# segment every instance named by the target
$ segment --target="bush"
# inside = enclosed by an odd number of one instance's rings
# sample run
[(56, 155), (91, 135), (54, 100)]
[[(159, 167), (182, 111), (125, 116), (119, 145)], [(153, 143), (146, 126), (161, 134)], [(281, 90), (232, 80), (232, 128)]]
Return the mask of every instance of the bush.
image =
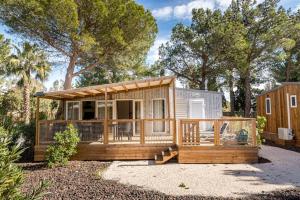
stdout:
[(13, 128), (11, 129), (9, 133), (11, 134), (12, 138), (12, 144), (21, 143), (23, 148), (26, 150), (21, 154), (21, 158), (19, 160), (19, 161), (24, 162), (29, 162), (33, 161), (33, 154), (35, 135), (35, 121), (34, 123), (33, 121), (28, 124), (25, 124), (21, 122), (17, 123), (15, 123)]
[(66, 130), (62, 132), (57, 132), (54, 137), (55, 143), (51, 145), (47, 148), (46, 155), (46, 159), (48, 167), (53, 168), (51, 167), (60, 166), (65, 166), (72, 155), (74, 155), (77, 151), (77, 144), (78, 144), (80, 140), (77, 129), (72, 125), (68, 125)]
[(264, 140), (261, 135), (262, 135), (263, 131), (267, 121), (266, 117), (262, 116), (257, 116), (256, 122), (257, 134), (257, 144), (259, 145), (263, 144), (261, 143), (265, 141)]
[(42, 198), (44, 188), (47, 187), (48, 182), (42, 182), (38, 188), (33, 190), (33, 193), (25, 195), (20, 192), (20, 188), (24, 180), (23, 176), (23, 172), (21, 168), (14, 163), (19, 159), (21, 154), (23, 151), (18, 144), (16, 145), (12, 145), (12, 139), (8, 132), (2, 127), (0, 127), (0, 185), (0, 199), (16, 199), (21, 200), (38, 199)]

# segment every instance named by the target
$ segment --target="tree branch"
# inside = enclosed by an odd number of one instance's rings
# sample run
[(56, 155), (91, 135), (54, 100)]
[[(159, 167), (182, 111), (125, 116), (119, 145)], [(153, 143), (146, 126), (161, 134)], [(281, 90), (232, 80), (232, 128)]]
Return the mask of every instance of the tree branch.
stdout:
[(88, 65), (82, 69), (72, 74), (74, 75), (71, 76), (75, 77), (73, 76), (77, 76), (87, 71), (92, 69), (98, 65), (99, 63), (100, 62), (95, 62), (95, 63)]

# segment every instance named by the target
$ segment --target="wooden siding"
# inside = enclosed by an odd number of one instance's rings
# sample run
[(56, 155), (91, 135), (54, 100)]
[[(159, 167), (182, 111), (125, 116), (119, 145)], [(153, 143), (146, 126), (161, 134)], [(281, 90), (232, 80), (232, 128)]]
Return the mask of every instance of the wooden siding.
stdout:
[(258, 159), (258, 147), (249, 147), (243, 146), (237, 147), (215, 146), (179, 146), (178, 153), (178, 163), (214, 163), (218, 164), (235, 163), (257, 163)]
[[(287, 100), (287, 94), (289, 94), (289, 99), (291, 95), (297, 95), (297, 108), (290, 108), (290, 114), (291, 130), (292, 128), (295, 135), (296, 145), (300, 145), (300, 84), (287, 84), (268, 92), (264, 93), (257, 97), (257, 115), (261, 116), (265, 116), (267, 120), (266, 126), (264, 130), (266, 134), (270, 134), (265, 137), (269, 138), (280, 145), (284, 142), (280, 140), (279, 141), (277, 131), (278, 133), (278, 128), (288, 128), (288, 123)], [(266, 97), (271, 99), (271, 114), (266, 114), (265, 101)]]
[[(168, 102), (167, 98), (173, 96), (167, 93), (171, 91), (169, 89), (169, 85), (161, 85), (163, 86), (149, 88), (145, 88), (137, 90), (132, 90), (115, 93), (112, 93), (108, 95), (108, 100), (142, 100), (143, 102), (143, 118), (147, 119), (151, 119), (153, 114), (152, 111), (152, 106), (153, 108), (152, 101), (154, 99), (165, 99), (165, 106), (166, 104), (165, 113), (165, 117), (166, 119), (171, 118), (171, 114), (173, 114), (169, 112), (170, 107), (172, 107), (172, 104), (169, 105), (167, 102)], [(104, 100), (104, 95), (96, 95), (91, 97), (77, 98), (71, 100), (73, 101), (91, 101)], [(147, 122), (145, 125), (144, 129), (146, 135), (152, 133), (152, 122)], [(169, 128), (170, 128), (169, 124), (166, 124), (166, 132), (170, 132)], [(170, 102), (174, 102), (171, 99)], [(170, 113), (170, 116), (167, 115)]]
[(189, 89), (185, 89), (177, 88), (176, 91), (176, 118), (179, 119), (185, 119), (189, 118), (189, 100), (192, 99), (204, 99), (205, 107), (205, 118), (218, 118), (222, 117), (222, 97), (221, 93), (210, 91), (197, 90)]
[[(110, 144), (106, 145), (94, 143), (89, 144), (78, 144), (78, 152), (72, 158), (72, 160), (129, 160), (154, 159), (154, 155), (159, 153), (168, 147), (173, 145), (171, 144), (142, 144), (144, 145), (138, 144)], [(40, 146), (35, 146), (35, 150), (34, 159), (36, 161), (43, 161), (45, 158), (45, 153), (48, 145), (38, 145)]]

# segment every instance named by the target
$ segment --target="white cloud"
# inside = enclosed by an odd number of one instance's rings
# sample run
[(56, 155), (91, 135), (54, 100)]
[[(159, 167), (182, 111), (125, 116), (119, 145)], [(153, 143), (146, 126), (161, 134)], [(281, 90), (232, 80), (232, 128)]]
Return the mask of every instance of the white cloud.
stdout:
[(152, 12), (153, 16), (159, 19), (170, 19), (172, 16), (173, 12), (173, 8), (169, 6), (168, 6), (166, 7), (165, 7), (153, 10)]
[(148, 53), (147, 59), (147, 63), (152, 64), (159, 59), (159, 48), (162, 44), (167, 42), (170, 39), (168, 38), (157, 38), (154, 43), (154, 44), (150, 49)]
[(214, 9), (215, 5), (215, 2), (211, 0), (195, 0), (188, 3), (189, 4), (184, 4), (176, 6), (175, 5), (174, 12), (174, 17), (182, 19), (188, 19), (192, 17), (192, 10), (195, 9), (201, 8), (208, 9)]
[[(169, 6), (156, 9), (155, 8), (152, 12), (153, 16), (157, 18), (157, 19), (168, 20), (172, 18), (183, 19), (191, 19), (192, 15), (192, 10), (201, 8), (206, 9), (220, 9), (224, 11), (231, 4), (232, 0), (192, 0), (188, 2), (189, 3), (178, 5), (173, 7)], [(265, 0), (257, 0), (258, 4), (263, 2)], [(300, 3), (297, 8), (298, 10), (300, 7)]]
[(219, 8), (223, 10), (224, 10), (231, 4), (232, 0), (216, 0), (216, 2)]
[(297, 12), (299, 9), (300, 11), (300, 2), (297, 6), (296, 4), (296, 8), (292, 11)]

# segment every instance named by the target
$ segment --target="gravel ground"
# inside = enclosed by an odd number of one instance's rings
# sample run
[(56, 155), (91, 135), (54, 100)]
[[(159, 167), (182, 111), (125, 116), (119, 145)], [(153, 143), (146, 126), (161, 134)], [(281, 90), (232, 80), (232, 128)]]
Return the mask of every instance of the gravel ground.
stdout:
[[(196, 193), (192, 195), (176, 196), (169, 195), (158, 191), (152, 190), (138, 186), (123, 184), (114, 180), (107, 180), (102, 178), (106, 173), (105, 171), (110, 164), (109, 162), (83, 161), (84, 162), (76, 161), (71, 161), (67, 167), (63, 167), (52, 169), (46, 168), (43, 163), (22, 163), (21, 165), (25, 171), (26, 176), (24, 185), (23, 186), (23, 191), (28, 192), (42, 180), (47, 179), (52, 183), (47, 190), (48, 193), (44, 199), (58, 200), (63, 199), (149, 199), (153, 200), (158, 199), (170, 200), (189, 199), (205, 199), (203, 200), (218, 199), (222, 200), (233, 198), (205, 196), (195, 196)], [(269, 192), (261, 192), (258, 194), (252, 194), (239, 199), (259, 200), (262, 199), (266, 200), (272, 199), (285, 200), (300, 199), (300, 189), (288, 189), (286, 190), (281, 190)], [(181, 191), (190, 189), (176, 186), (177, 190)], [(167, 184), (172, 184), (178, 180), (173, 180)], [(132, 168), (140, 168), (143, 166), (135, 166)], [(127, 174), (130, 177), (135, 175), (133, 174)], [(173, 165), (175, 164), (169, 164), (163, 166)], [(210, 179), (205, 181), (209, 183)], [(146, 169), (144, 173), (148, 173)], [(227, 185), (230, 182), (226, 182)]]
[(117, 161), (113, 162), (104, 174), (104, 178), (108, 180), (114, 180), (120, 183), (140, 186), (147, 189), (159, 191), (166, 194), (179, 195), (196, 195), (222, 197), (243, 197), (258, 193), (270, 192), (277, 190), (296, 189), (300, 187), (300, 154), (292, 151), (285, 150), (280, 148), (268, 146), (262, 146), (260, 153), (261, 156), (271, 161), (271, 163), (257, 164), (203, 164), (199, 165), (195, 164), (182, 164), (152, 165), (147, 161), (133, 161), (129, 162)]

